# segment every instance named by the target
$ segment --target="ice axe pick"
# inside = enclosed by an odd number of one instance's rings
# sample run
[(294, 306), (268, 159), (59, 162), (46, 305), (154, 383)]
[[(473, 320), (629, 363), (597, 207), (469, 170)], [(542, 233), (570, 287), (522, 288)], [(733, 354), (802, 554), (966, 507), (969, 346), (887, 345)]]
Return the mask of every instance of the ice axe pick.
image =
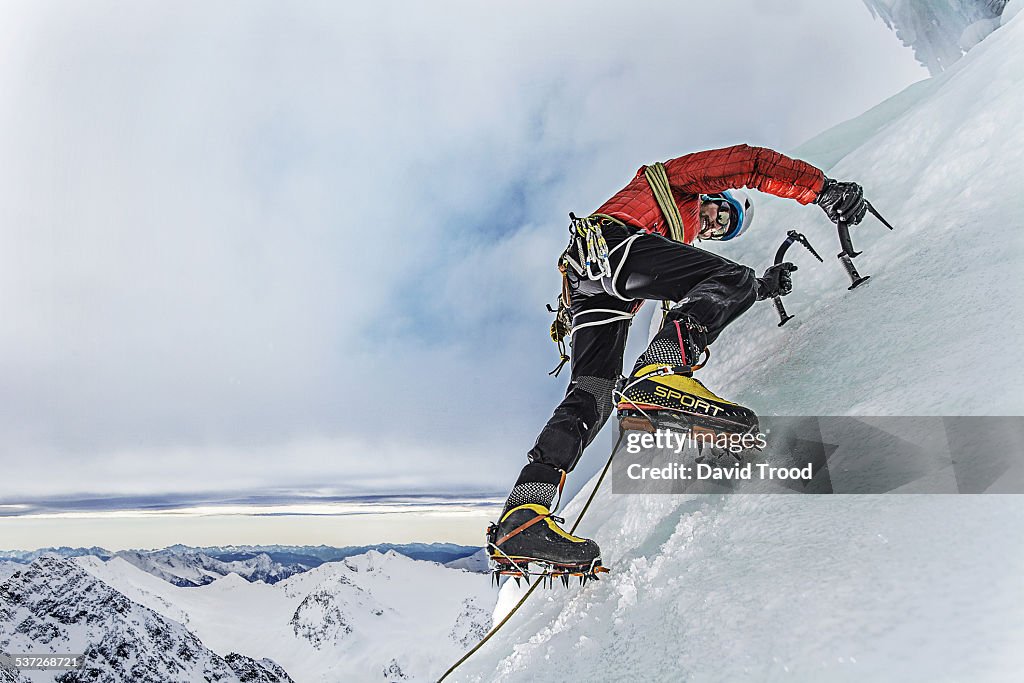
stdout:
[[(783, 262), (784, 258), (786, 252), (793, 243), (798, 242), (804, 246), (819, 262), (823, 262), (822, 258), (814, 249), (804, 235), (795, 230), (791, 230), (787, 232), (787, 237), (779, 248), (775, 256), (774, 263), (777, 265)], [(786, 322), (792, 318), (786, 311), (780, 295), (774, 295), (773, 302), (776, 310), (779, 315), (780, 319), (779, 327), (783, 326)]]

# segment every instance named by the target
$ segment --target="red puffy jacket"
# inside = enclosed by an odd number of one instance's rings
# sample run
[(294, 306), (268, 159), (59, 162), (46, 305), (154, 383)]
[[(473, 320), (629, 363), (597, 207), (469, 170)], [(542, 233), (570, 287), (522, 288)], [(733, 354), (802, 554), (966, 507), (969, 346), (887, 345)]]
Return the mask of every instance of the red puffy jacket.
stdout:
[[(784, 198), (794, 199), (803, 204), (811, 203), (822, 189), (824, 173), (808, 163), (787, 157), (773, 150), (745, 145), (731, 147), (688, 154), (665, 162), (665, 167), (673, 195), (684, 223), (685, 243), (691, 244), (699, 231), (700, 194), (709, 194), (746, 187)], [(668, 228), (641, 166), (630, 183), (602, 205), (595, 213), (605, 214), (650, 232), (668, 236)]]

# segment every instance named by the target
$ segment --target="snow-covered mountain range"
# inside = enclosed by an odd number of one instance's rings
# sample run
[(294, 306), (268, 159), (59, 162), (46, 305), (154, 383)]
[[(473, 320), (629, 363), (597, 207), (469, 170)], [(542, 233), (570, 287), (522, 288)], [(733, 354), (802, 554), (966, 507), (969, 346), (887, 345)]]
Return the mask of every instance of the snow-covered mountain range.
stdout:
[(215, 558), (200, 552), (178, 552), (165, 550), (153, 552), (125, 551), (119, 552), (115, 556), (173, 584), (181, 586), (201, 586), (232, 573), (250, 581), (262, 581), (270, 585), (309, 568), (299, 564), (283, 565), (273, 560), (265, 552), (243, 559), (227, 562)]
[(55, 675), (52, 671), (22, 674), (32, 681), (244, 681), (367, 681), (424, 680), (489, 630), (495, 596), (485, 575), (403, 556), (393, 550), (383, 554), (372, 551), (325, 564), (269, 585), (261, 581), (250, 582), (233, 572), (199, 586), (176, 584), (121, 554), (106, 560), (90, 555), (68, 558), (51, 555), (40, 557), (0, 584), (0, 652), (84, 652), (90, 662), (86, 670)]
[(272, 584), (327, 562), (337, 561), (373, 550), (383, 553), (393, 551), (411, 558), (451, 564), (455, 567), (483, 571), (486, 564), (467, 560), (479, 549), (450, 543), (413, 543), (415, 544), (334, 547), (326, 546), (223, 546), (196, 548), (179, 544), (158, 550), (129, 550), (113, 552), (100, 548), (47, 548), (29, 551), (0, 551), (0, 580), (12, 575), (23, 565), (45, 556), (56, 556), (68, 558), (95, 557), (104, 560), (119, 557), (141, 569), (172, 584), (185, 587), (205, 585), (233, 573), (247, 580)]

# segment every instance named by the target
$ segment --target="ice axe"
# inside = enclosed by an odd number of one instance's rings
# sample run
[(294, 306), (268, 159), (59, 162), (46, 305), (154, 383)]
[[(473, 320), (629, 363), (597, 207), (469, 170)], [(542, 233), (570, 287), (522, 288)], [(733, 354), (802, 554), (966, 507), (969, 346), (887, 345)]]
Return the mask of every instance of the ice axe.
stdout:
[[(777, 251), (774, 261), (775, 265), (781, 264), (788, 249), (794, 242), (798, 242), (807, 248), (810, 252), (819, 262), (823, 262), (822, 258), (813, 248), (806, 237), (795, 230), (791, 230), (787, 232), (787, 237)], [(783, 326), (792, 317), (786, 311), (780, 295), (774, 295), (773, 300), (776, 310), (780, 317), (779, 327)]]
[[(853, 284), (847, 289), (852, 290), (867, 280), (871, 276), (861, 276), (851, 260), (862, 253), (854, 250), (849, 230), (849, 223), (840, 220), (837, 225), (842, 251), (837, 255)], [(865, 200), (865, 206), (869, 212), (890, 230), (894, 230), (893, 226), (880, 215), (870, 202)]]

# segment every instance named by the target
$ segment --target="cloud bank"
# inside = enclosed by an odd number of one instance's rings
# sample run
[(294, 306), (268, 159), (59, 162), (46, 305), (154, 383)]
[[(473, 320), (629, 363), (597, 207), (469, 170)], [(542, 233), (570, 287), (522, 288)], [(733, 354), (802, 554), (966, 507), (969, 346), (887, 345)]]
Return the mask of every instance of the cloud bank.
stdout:
[(627, 182), (639, 165), (703, 148), (746, 142), (784, 149), (853, 116), (927, 74), (858, 0), (831, 3), (736, 0), (725, 3), (517, 3), (508, 7), (466, 2), (279, 5), (275, 2), (6, 4), (0, 12), (0, 229), (5, 249), (0, 250), (0, 440), (7, 476), (0, 481), (0, 498), (240, 490), (291, 487), (331, 492), (497, 490), (507, 486), (566, 383), (544, 375), (557, 359), (546, 333), (567, 211), (589, 211)]

